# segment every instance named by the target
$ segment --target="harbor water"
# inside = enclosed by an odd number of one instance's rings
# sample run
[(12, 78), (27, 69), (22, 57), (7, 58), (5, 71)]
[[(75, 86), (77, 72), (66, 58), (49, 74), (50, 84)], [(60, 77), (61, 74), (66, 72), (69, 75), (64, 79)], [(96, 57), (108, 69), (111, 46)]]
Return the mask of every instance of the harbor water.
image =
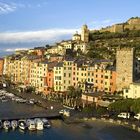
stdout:
[[(46, 140), (44, 139), (53, 140), (138, 140), (140, 139), (140, 135), (139, 133), (123, 127), (124, 126), (114, 125), (112, 124), (99, 121), (91, 121), (79, 123), (75, 123), (67, 124), (61, 120), (51, 120), (51, 128), (49, 129), (45, 129), (41, 131), (36, 131), (38, 130), (32, 131), (27, 130), (25, 131), (19, 129), (19, 128), (15, 130), (11, 130), (7, 131), (3, 129), (0, 130), (0, 140)], [(22, 104), (11, 101), (3, 102), (0, 101), (0, 118), (5, 118), (27, 117), (40, 116), (38, 115), (45, 116), (46, 114), (46, 109), (39, 107), (35, 105)]]
[(126, 129), (120, 126), (113, 126), (110, 124), (99, 122), (94, 122), (90, 123), (90, 128), (86, 123), (74, 124), (65, 124), (63, 121), (59, 120), (52, 120), (51, 123), (52, 123), (52, 127), (49, 129), (45, 129), (42, 131), (28, 131), (30, 130), (23, 131), (18, 129), (14, 131), (12, 130), (10, 130), (6, 132), (5, 130), (1, 130), (0, 135), (0, 140), (11, 140), (12, 137), (12, 140), (46, 140), (44, 139), (53, 140), (139, 140), (140, 136), (140, 134), (128, 129)]

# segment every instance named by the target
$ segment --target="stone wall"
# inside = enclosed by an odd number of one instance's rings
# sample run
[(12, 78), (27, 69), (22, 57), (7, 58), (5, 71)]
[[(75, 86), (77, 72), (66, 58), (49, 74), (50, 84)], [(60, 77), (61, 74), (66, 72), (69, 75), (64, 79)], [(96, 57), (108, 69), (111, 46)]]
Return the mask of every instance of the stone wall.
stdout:
[(116, 24), (105, 28), (103, 28), (100, 30), (98, 31), (102, 32), (106, 32), (107, 31), (116, 33), (117, 32), (122, 32), (126, 29), (133, 30), (140, 30), (140, 18), (132, 18), (130, 19), (125, 23), (120, 24)]

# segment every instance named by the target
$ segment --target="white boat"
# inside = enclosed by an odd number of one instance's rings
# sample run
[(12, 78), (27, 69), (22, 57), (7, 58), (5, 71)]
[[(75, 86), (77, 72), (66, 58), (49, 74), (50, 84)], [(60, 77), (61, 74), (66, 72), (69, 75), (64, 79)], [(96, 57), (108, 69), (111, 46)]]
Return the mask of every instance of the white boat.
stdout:
[(18, 126), (18, 124), (16, 120), (12, 120), (14, 121), (11, 121), (11, 126), (13, 130), (17, 128)]
[(50, 128), (51, 126), (50, 122), (46, 119), (44, 118), (42, 119), (43, 125), (45, 128)]
[(4, 129), (8, 130), (11, 126), (10, 121), (4, 121), (3, 126)]
[(26, 120), (19, 120), (19, 128), (23, 130), (25, 130), (27, 126), (26, 125)]
[(43, 130), (44, 126), (42, 125), (44, 125), (42, 120), (40, 119), (39, 118), (36, 122), (36, 129), (39, 130)]
[(28, 125), (28, 129), (34, 131), (32, 130), (36, 130), (36, 125), (34, 120), (31, 120), (27, 123), (30, 123)]

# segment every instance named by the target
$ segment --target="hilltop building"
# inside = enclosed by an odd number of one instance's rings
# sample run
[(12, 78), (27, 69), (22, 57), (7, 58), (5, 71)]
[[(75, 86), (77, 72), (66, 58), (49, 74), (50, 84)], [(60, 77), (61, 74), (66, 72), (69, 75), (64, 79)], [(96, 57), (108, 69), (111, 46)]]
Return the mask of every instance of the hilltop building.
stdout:
[(87, 25), (83, 25), (81, 30), (81, 34), (77, 34), (79, 33), (77, 31), (76, 34), (73, 35), (71, 40), (63, 41), (62, 41), (58, 43), (54, 46), (47, 48), (47, 53), (50, 54), (54, 54), (65, 55), (68, 49), (69, 50), (70, 50), (74, 52), (81, 51), (82, 53), (86, 53), (87, 44), (89, 41), (89, 30)]
[(107, 28), (102, 28), (102, 29), (98, 31), (102, 32), (106, 32), (107, 31), (115, 33), (118, 32), (122, 32), (126, 30), (140, 30), (140, 18), (138, 17), (132, 17), (134, 18), (130, 18), (127, 22), (113, 25), (111, 26), (105, 27)]
[(90, 42), (89, 41), (89, 30), (87, 25), (83, 25), (82, 27), (81, 40), (86, 43)]

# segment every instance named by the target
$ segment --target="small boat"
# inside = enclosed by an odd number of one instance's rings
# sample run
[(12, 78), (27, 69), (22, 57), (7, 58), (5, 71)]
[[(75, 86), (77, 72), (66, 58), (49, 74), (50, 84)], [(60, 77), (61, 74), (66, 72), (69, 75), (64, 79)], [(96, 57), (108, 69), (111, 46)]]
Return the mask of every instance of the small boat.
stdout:
[(4, 129), (8, 130), (11, 126), (10, 121), (4, 121), (3, 126)]
[(11, 121), (11, 126), (14, 131), (18, 126), (18, 124), (16, 120), (12, 120), (14, 121)]
[(30, 120), (28, 123), (28, 129), (32, 131), (35, 130), (36, 130), (36, 125), (34, 120)]
[(19, 128), (23, 130), (25, 130), (27, 126), (26, 124), (26, 120), (19, 120)]
[(42, 119), (43, 125), (45, 128), (50, 128), (51, 126), (50, 122), (46, 119), (44, 118)]
[(43, 130), (44, 126), (42, 125), (44, 125), (42, 120), (40, 119), (39, 118), (36, 122), (36, 129), (39, 130)]
[(1, 129), (3, 125), (1, 119), (0, 122), (0, 129)]

